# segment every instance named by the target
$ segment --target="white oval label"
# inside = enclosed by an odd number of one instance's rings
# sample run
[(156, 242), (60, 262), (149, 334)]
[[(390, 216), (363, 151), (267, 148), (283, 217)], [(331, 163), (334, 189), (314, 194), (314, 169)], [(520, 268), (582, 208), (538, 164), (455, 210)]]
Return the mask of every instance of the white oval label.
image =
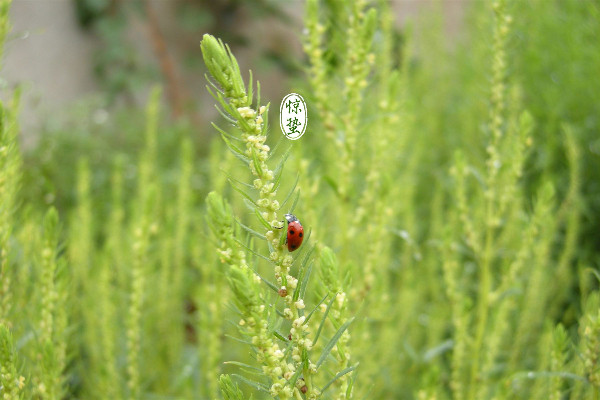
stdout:
[(280, 126), (283, 133), (288, 139), (295, 140), (300, 138), (305, 133), (308, 120), (308, 116), (306, 104), (301, 95), (294, 93), (290, 93), (282, 100), (280, 108)]

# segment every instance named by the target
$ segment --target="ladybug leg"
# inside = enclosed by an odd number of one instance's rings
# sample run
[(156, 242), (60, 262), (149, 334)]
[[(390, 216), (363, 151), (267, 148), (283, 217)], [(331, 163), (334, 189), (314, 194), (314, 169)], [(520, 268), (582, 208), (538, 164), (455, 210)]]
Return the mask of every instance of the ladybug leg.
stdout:
[[(271, 225), (271, 228), (276, 229), (283, 229), (285, 226), (285, 221), (279, 221), (281, 222), (281, 226), (275, 226)], [(286, 234), (285, 239), (285, 243), (282, 244), (288, 245), (287, 244), (288, 240)]]

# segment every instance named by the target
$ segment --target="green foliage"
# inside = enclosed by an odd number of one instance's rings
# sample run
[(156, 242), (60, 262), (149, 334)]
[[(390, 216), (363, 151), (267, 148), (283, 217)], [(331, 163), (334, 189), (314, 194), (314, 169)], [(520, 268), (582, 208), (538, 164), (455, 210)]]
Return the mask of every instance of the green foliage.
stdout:
[[(286, 202), (278, 199), (279, 179), (267, 163), (271, 155), (269, 146), (265, 144), (269, 105), (260, 107), (260, 86), (257, 82), (256, 104), (253, 109), (252, 74), (247, 90), (242, 78), (236, 59), (222, 42), (207, 34), (201, 44), (204, 59), (212, 78), (216, 81), (211, 92), (222, 108), (222, 114), (238, 129), (238, 136), (228, 134), (215, 126), (220, 131), (227, 146), (251, 170), (252, 184), (232, 180), (232, 184), (244, 198), (249, 209), (253, 211), (265, 234), (239, 223), (248, 233), (267, 245), (268, 253), (262, 255), (259, 248), (252, 244), (248, 246), (239, 244), (239, 233), (233, 231), (231, 209), (214, 191), (207, 198), (209, 223), (218, 242), (218, 252), (228, 267), (226, 273), (235, 303), (242, 318), (239, 331), (249, 342), (257, 360), (262, 366), (262, 376), (242, 379), (260, 391), (268, 392), (271, 396), (285, 399), (303, 397), (317, 399), (330, 384), (322, 384), (324, 373), (319, 369), (335, 347), (345, 362), (349, 357), (342, 346), (347, 340), (347, 329), (353, 319), (340, 319), (342, 314), (338, 312), (335, 322), (343, 324), (322, 349), (317, 344), (316, 337), (310, 334), (312, 326), (323, 325), (328, 314), (324, 314), (322, 320), (304, 316), (305, 299), (310, 271), (310, 250), (302, 260), (295, 275), (290, 269), (295, 260), (285, 250), (285, 232), (276, 235), (275, 230), (285, 228), (278, 213)], [(262, 258), (273, 268), (276, 285), (258, 273)], [(282, 174), (288, 152), (281, 156), (276, 174)], [(347, 363), (340, 362), (338, 377), (345, 379)], [(290, 326), (288, 338), (278, 332), (282, 326)], [(311, 360), (314, 348), (321, 350), (316, 363)], [(234, 140), (245, 144), (246, 151), (233, 144)], [(227, 398), (230, 387), (222, 385), (222, 392)], [(344, 394), (348, 388), (347, 383), (340, 391)], [(280, 302), (269, 300), (278, 295)], [(303, 249), (310, 245), (306, 237)], [(342, 310), (345, 304), (343, 300), (338, 302)]]
[(0, 328), (0, 380), (2, 385), (3, 397), (12, 400), (17, 400), (22, 398), (22, 393), (20, 393), (24, 383), (24, 377), (18, 377), (17, 368), (17, 358), (12, 335), (8, 327), (2, 325)]
[[(269, 126), (269, 102), (260, 98), (260, 84), (244, 77), (230, 48), (210, 34), (203, 37), (200, 50), (208, 70), (209, 87), (223, 119), (213, 125), (219, 136), (209, 144), (198, 141), (189, 124), (168, 122), (162, 117), (159, 88), (152, 91), (145, 110), (128, 110), (101, 123), (86, 123), (88, 112), (104, 108), (86, 104), (58, 129), (55, 124), (32, 152), (22, 155), (17, 143), (19, 92), (3, 96), (0, 112), (0, 395), (13, 399), (154, 399), (158, 398), (245, 399), (596, 399), (600, 391), (600, 305), (597, 239), (597, 117), (598, 97), (597, 3), (569, 0), (559, 3), (495, 1), (470, 3), (462, 38), (450, 49), (444, 40), (442, 14), (433, 11), (403, 33), (401, 49), (388, 2), (335, 2), (312, 0), (306, 4), (307, 85), (292, 89), (306, 98), (312, 120), (303, 138), (290, 143)], [(292, 212), (302, 221), (306, 236), (299, 250), (287, 252), (284, 214)], [(90, 21), (101, 16), (109, 2), (84, 1)], [(0, 2), (0, 36), (8, 33), (8, 2)]]

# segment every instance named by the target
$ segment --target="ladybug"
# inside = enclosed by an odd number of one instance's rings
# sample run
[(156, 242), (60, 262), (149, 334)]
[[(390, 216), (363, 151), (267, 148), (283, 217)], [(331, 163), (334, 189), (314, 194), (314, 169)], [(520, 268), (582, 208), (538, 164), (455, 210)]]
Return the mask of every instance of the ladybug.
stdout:
[(285, 218), (288, 223), (287, 236), (287, 240), (286, 240), (289, 252), (292, 252), (298, 249), (301, 245), (303, 240), (304, 232), (303, 228), (300, 222), (295, 215), (291, 214), (285, 214)]

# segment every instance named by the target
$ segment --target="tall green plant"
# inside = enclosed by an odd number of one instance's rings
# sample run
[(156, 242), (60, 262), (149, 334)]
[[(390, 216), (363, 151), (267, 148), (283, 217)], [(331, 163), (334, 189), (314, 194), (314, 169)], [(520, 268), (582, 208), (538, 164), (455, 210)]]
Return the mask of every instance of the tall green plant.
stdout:
[[(312, 267), (309, 261), (311, 252), (307, 236), (296, 260), (300, 260), (296, 275), (291, 271), (295, 260), (287, 251), (285, 246), (286, 232), (284, 228), (280, 211), (285, 206), (291, 213), (297, 204), (286, 205), (294, 192), (294, 187), (281, 203), (277, 193), (280, 188), (284, 164), (288, 153), (281, 157), (278, 166), (273, 170), (267, 165), (271, 149), (265, 144), (267, 137), (268, 106), (260, 106), (260, 87), (258, 83), (255, 103), (251, 76), (248, 89), (243, 81), (237, 62), (228, 47), (210, 35), (205, 35), (201, 45), (204, 60), (215, 83), (209, 89), (221, 107), (223, 116), (237, 128), (239, 134), (233, 135), (217, 128), (229, 148), (249, 169), (253, 177), (252, 184), (231, 179), (231, 184), (246, 199), (246, 203), (265, 232), (264, 234), (244, 225), (239, 224), (257, 240), (256, 244), (246, 244), (234, 227), (235, 219), (229, 206), (217, 193), (211, 193), (207, 199), (210, 225), (218, 242), (218, 250), (223, 262), (228, 264), (227, 276), (237, 308), (242, 318), (239, 323), (241, 334), (246, 337), (262, 368), (257, 368), (238, 362), (234, 363), (256, 372), (260, 378), (241, 378), (258, 390), (282, 399), (304, 397), (315, 399), (330, 387), (324, 363), (352, 321), (346, 318), (321, 351), (317, 360), (313, 354), (322, 327), (327, 318), (327, 311), (320, 319), (313, 317), (317, 309), (305, 314), (305, 300)], [(272, 266), (275, 283), (258, 274), (258, 259), (266, 261)], [(223, 395), (230, 396), (234, 393), (228, 380), (222, 380)], [(330, 379), (330, 383), (352, 371), (354, 367), (344, 368)], [(351, 387), (345, 384), (342, 388), (346, 396), (351, 397)], [(264, 245), (268, 248), (268, 255), (262, 254)], [(320, 326), (315, 335), (311, 333), (315, 326)]]

